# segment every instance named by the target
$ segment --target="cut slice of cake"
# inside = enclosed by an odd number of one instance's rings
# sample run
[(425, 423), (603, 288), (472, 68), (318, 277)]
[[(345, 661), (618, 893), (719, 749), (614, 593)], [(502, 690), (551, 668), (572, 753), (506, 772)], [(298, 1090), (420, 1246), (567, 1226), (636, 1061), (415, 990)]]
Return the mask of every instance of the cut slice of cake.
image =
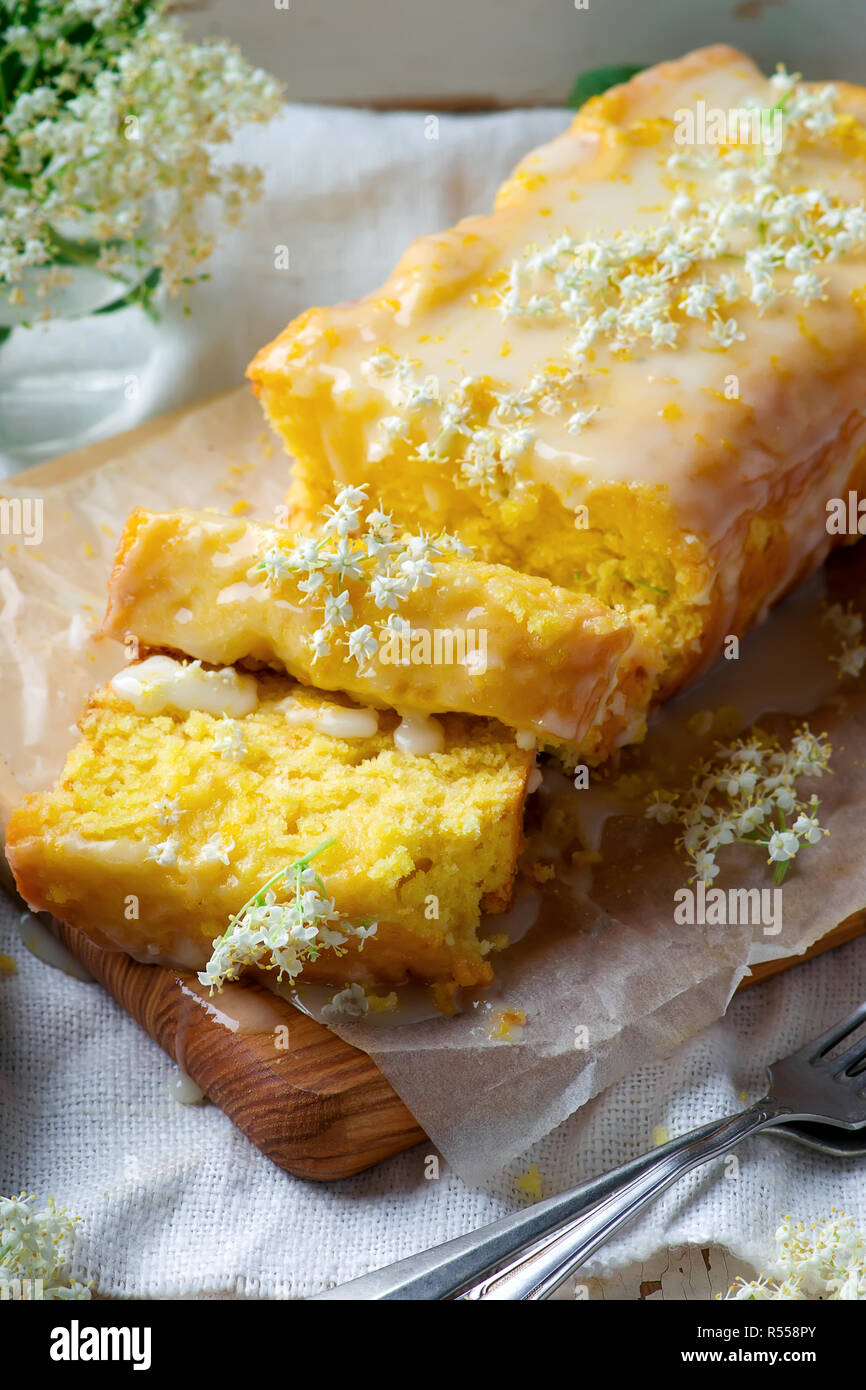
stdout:
[(5, 847), (20, 891), (27, 902), (79, 928), (103, 945), (122, 948), (141, 958), (203, 967), (231, 920), (274, 876), (326, 842), (314, 863), (339, 919), (376, 925), (372, 934), (349, 935), (344, 947), (325, 950), (304, 965), (304, 980), (398, 982), (409, 976), (443, 985), (483, 985), (492, 978), (487, 944), (476, 936), (482, 912), (502, 911), (509, 903), (522, 832), (522, 812), (532, 758), (500, 724), (453, 714), (440, 719), (441, 751), (421, 756), (403, 752), (394, 741), (397, 715), (364, 709), (270, 673), (256, 676), (158, 657), (128, 667), (91, 698), (81, 722), (81, 737), (54, 789), (28, 796), (11, 814)]
[(460, 535), (479, 558), (527, 571), (625, 612), (640, 637), (662, 654), (654, 698), (662, 698), (721, 655), (726, 637), (745, 633), (789, 587), (817, 567), (829, 551), (826, 504), (866, 482), (866, 416), (863, 405), (866, 322), (866, 93), (853, 87), (813, 88), (780, 71), (768, 81), (743, 54), (719, 45), (653, 68), (585, 105), (565, 134), (527, 157), (500, 191), (494, 211), (412, 244), (383, 288), (357, 303), (309, 310), (257, 355), (248, 372), (268, 414), (295, 458), (292, 498), (300, 523), (313, 519), (337, 483), (366, 484), (399, 523)]
[(127, 521), (111, 578), (105, 632), (114, 637), (224, 665), (245, 661), (277, 666), (303, 682), (412, 715), (455, 711), (493, 717), (542, 741), (590, 743), (589, 731), (621, 717), (627, 702), (639, 704), (653, 672), (648, 651), (639, 648), (627, 618), (593, 599), (563, 590), (540, 578), (454, 555), (442, 544), (416, 537), (394, 539), (385, 522), (365, 531), (350, 524), (361, 512), (345, 504), (331, 513), (346, 520), (339, 537), (300, 535), (249, 521), (187, 511), (157, 514), (138, 509)]

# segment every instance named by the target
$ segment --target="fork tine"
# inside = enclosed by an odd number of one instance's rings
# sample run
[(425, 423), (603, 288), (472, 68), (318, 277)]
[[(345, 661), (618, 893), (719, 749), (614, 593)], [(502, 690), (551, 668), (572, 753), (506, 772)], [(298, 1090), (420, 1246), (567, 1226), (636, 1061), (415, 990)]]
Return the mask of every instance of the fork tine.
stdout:
[(832, 1074), (837, 1077), (848, 1072), (866, 1057), (866, 1037), (863, 1037), (843, 1054), (832, 1059), (831, 1068)]
[(863, 1023), (866, 1019), (866, 999), (856, 1007), (849, 1016), (835, 1024), (823, 1034), (806, 1045), (801, 1051), (800, 1055), (807, 1058), (811, 1063), (818, 1063), (838, 1043)]

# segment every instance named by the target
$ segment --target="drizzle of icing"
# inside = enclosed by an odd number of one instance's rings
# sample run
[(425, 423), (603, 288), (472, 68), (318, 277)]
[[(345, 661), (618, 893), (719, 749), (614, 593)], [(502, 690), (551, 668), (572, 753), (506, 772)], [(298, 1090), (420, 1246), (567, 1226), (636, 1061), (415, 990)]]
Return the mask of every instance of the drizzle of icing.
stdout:
[(55, 968), (72, 977), (85, 982), (91, 982), (93, 978), (82, 963), (73, 956), (40, 917), (29, 911), (21, 914), (19, 932), (22, 943), (32, 955), (44, 963)]
[(305, 706), (290, 696), (276, 706), (290, 725), (308, 725), (331, 737), (346, 739), (369, 738), (378, 732), (378, 713), (374, 709), (349, 707), (333, 704), (318, 706)]
[(201, 1104), (206, 1098), (205, 1092), (183, 1071), (179, 1070), (172, 1079), (170, 1085), (170, 1091), (173, 1098), (180, 1104), (187, 1106), (193, 1106)]
[(226, 715), (234, 718), (246, 715), (256, 708), (258, 701), (257, 682), (253, 676), (239, 673), (233, 667), (205, 670), (199, 662), (183, 663), (164, 655), (156, 655), (123, 670), (112, 678), (111, 685), (116, 694), (131, 705), (140, 714), (159, 714), (170, 708), (186, 711), (199, 710), (214, 715)]
[(444, 731), (440, 722), (433, 717), (414, 714), (404, 714), (393, 735), (395, 747), (401, 752), (417, 756), (443, 751), (444, 747)]

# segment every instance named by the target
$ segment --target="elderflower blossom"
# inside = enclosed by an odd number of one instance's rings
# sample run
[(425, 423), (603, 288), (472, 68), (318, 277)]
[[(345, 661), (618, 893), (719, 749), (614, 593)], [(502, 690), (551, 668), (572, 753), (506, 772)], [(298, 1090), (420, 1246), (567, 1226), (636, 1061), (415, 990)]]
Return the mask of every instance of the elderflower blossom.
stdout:
[(0, 1296), (18, 1300), (36, 1298), (47, 1300), (90, 1300), (91, 1288), (67, 1276), (63, 1249), (78, 1219), (67, 1217), (64, 1209), (58, 1210), (53, 1199), (37, 1209), (35, 1195), (22, 1193), (16, 1197), (0, 1197)]
[(240, 762), (247, 756), (248, 750), (243, 730), (239, 722), (224, 714), (217, 726), (219, 731), (214, 743), (214, 750), (225, 760)]
[[(536, 408), (551, 416), (569, 405), (573, 411), (569, 424), (576, 433), (581, 412), (574, 412), (574, 393), (581, 381), (579, 372), (560, 366), (537, 372), (526, 386), (516, 392), (489, 388), (470, 377), (465, 377), (446, 395), (428, 378), (422, 383), (411, 360), (380, 349), (360, 364), (363, 375), (387, 394), (390, 402), (405, 413), (382, 418), (368, 450), (371, 460), (380, 460), (395, 437), (410, 443), (416, 460), (441, 466), (455, 459), (463, 481), (491, 496), (500, 495), (516, 479), (518, 462), (533, 450), (536, 436), (528, 422)], [(473, 407), (487, 411), (487, 424), (473, 427), (467, 423)], [(591, 420), (599, 407), (589, 407), (581, 424)], [(536, 304), (531, 312), (539, 315), (542, 306)]]
[(700, 880), (709, 886), (721, 870), (716, 858), (721, 847), (735, 843), (750, 843), (764, 850), (776, 883), (781, 883), (793, 859), (806, 847), (818, 844), (828, 832), (817, 819), (818, 799), (814, 794), (807, 801), (798, 796), (797, 781), (804, 777), (820, 777), (828, 769), (832, 748), (824, 736), (814, 736), (806, 725), (797, 730), (788, 749), (757, 732), (730, 745), (718, 744), (712, 757), (695, 767), (691, 788), (684, 792), (655, 791), (649, 800), (644, 815), (660, 824), (675, 823), (682, 829), (676, 843), (691, 862), (693, 880)]
[[(198, 980), (212, 991), (237, 978), (246, 966), (255, 966), (263, 970), (276, 969), (278, 979), (286, 975), (292, 980), (300, 974), (307, 960), (315, 960), (324, 948), (338, 955), (344, 954), (349, 938), (357, 938), (361, 950), (366, 939), (376, 934), (377, 922), (353, 923), (337, 910), (333, 899), (329, 898), (322, 880), (310, 866), (311, 860), (335, 841), (328, 840), (292, 864), (278, 871), (230, 919), (227, 931), (212, 942), (213, 951), (205, 970), (199, 973)], [(278, 902), (277, 889), (290, 893), (287, 900)]]
[(333, 1017), (339, 1015), (350, 1017), (361, 1017), (369, 1012), (369, 1002), (366, 992), (361, 984), (355, 982), (334, 995), (328, 1003), (321, 1008), (322, 1017)]
[(769, 1276), (763, 1274), (754, 1282), (738, 1278), (724, 1297), (729, 1300), (810, 1300), (853, 1301), (866, 1299), (866, 1241), (851, 1219), (833, 1209), (829, 1218), (806, 1225), (786, 1215), (775, 1236), (777, 1254)]
[(176, 824), (179, 818), (180, 812), (179, 804), (176, 798), (163, 798), (156, 803), (155, 808), (159, 825), (166, 828)]
[(232, 836), (224, 838), (217, 832), (210, 836), (208, 840), (203, 844), (199, 853), (199, 860), (204, 863), (221, 863), (228, 867), (230, 863), (230, 854), (235, 848), (235, 842)]
[(840, 649), (833, 659), (836, 665), (840, 679), (847, 677), (856, 678), (861, 674), (866, 663), (866, 643), (863, 639), (864, 633), (864, 617), (853, 609), (850, 602), (844, 610), (841, 604), (835, 603), (827, 607), (822, 620), (825, 626), (829, 628), (839, 640)]
[(546, 245), (530, 244), (501, 271), (501, 284), (486, 302), (508, 329), (514, 321), (562, 327), (561, 347), (524, 385), (466, 376), (453, 386), (421, 373), (421, 363), (383, 347), (376, 350), (360, 366), (369, 386), (383, 395), (387, 408), (371, 429), (366, 448), (370, 461), (383, 460), (398, 439), (411, 461), (450, 470), (460, 482), (495, 500), (519, 494), (529, 478), (528, 462), (540, 444), (531, 426), (538, 416), (563, 413), (562, 426), (573, 437), (598, 424), (599, 404), (588, 399), (592, 379), (609, 369), (597, 361), (600, 349), (633, 357), (643, 350), (677, 350), (686, 334), (699, 346), (718, 353), (746, 340), (746, 330), (730, 307), (743, 302), (765, 315), (782, 299), (806, 307), (825, 298), (828, 267), (843, 255), (862, 255), (866, 246), (866, 206), (802, 184), (801, 149), (836, 132), (835, 88), (812, 90), (781, 68), (769, 83), (782, 130), (779, 149), (738, 137), (728, 145), (660, 151), (662, 181), (674, 184), (658, 225), (581, 237), (560, 229)]
[[(629, 229), (595, 241), (560, 234), (546, 254), (533, 245), (513, 264), (500, 306), (505, 319), (533, 313), (538, 284), (544, 284), (547, 311), (575, 329), (571, 352), (578, 360), (601, 336), (608, 339), (614, 351), (623, 351), (648, 336), (654, 346), (676, 346), (681, 318), (707, 325), (711, 340), (723, 349), (746, 337), (733, 317), (725, 320), (717, 307), (719, 299), (733, 304), (747, 288), (749, 298), (762, 312), (781, 295), (788, 295), (807, 305), (823, 297), (825, 283), (816, 268), (848, 252), (863, 251), (866, 207), (834, 201), (817, 188), (792, 196), (783, 184), (796, 170), (796, 153), (788, 163), (778, 158), (770, 172), (764, 146), (750, 151), (740, 144), (699, 152), (678, 150), (667, 160), (669, 172), (705, 181), (705, 197), (697, 201), (679, 189), (670, 200), (667, 219), (639, 236)], [(808, 120), (820, 98), (804, 93), (783, 113), (785, 142), (801, 128), (816, 133)], [(726, 259), (740, 260), (749, 285), (725, 267), (716, 281), (708, 277), (710, 267)]]
[(172, 294), (189, 281), (191, 271), (212, 253), (213, 237), (199, 226), (198, 215), (206, 199), (217, 197), (230, 224), (238, 221), (246, 204), (259, 195), (262, 170), (214, 159), (214, 151), (247, 122), (268, 120), (280, 109), (281, 86), (260, 69), (252, 68), (229, 43), (188, 43), (177, 20), (166, 16), (164, 0), (143, 4), (135, 0), (70, 4), (65, 0), (35, 0), (28, 7), (28, 25), (9, 26), (3, 31), (5, 88), (0, 117), (0, 287), (11, 286), (17, 302), (25, 298), (21, 279), (34, 267), (88, 263), (138, 289), (144, 301), (160, 277)]
[(376, 507), (362, 514), (369, 503), (366, 487), (343, 487), (325, 512), (322, 537), (301, 536), (290, 550), (271, 546), (255, 566), (275, 589), (290, 578), (306, 600), (311, 600), (321, 615), (320, 625), (308, 640), (314, 662), (330, 654), (335, 643), (346, 651), (346, 659), (354, 659), (360, 673), (379, 649), (379, 639), (369, 623), (353, 624), (355, 613), (347, 583), (363, 584), (376, 608), (384, 612), (379, 627), (380, 636), (393, 628), (387, 610), (396, 610), (409, 595), (434, 583), (437, 563), (450, 553), (466, 557), (471, 551), (455, 537), (443, 532), (435, 538), (423, 534), (399, 536), (390, 516)]
[(149, 847), (146, 856), (147, 860), (153, 860), (157, 864), (164, 867), (173, 867), (177, 865), (177, 856), (180, 845), (179, 839), (174, 836), (169, 836), (165, 839)]

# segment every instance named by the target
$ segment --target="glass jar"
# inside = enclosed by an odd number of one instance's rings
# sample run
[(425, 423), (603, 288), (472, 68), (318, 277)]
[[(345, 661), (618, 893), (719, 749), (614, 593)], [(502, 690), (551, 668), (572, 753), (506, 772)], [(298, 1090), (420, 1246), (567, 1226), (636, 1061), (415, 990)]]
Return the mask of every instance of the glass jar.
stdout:
[(155, 288), (159, 271), (108, 274), (94, 264), (100, 251), (93, 243), (66, 241), (61, 263), (28, 269), (13, 292), (0, 285), (0, 474), (6, 474), (131, 427), (141, 418), (149, 371), (155, 351), (157, 332), (147, 292)]

